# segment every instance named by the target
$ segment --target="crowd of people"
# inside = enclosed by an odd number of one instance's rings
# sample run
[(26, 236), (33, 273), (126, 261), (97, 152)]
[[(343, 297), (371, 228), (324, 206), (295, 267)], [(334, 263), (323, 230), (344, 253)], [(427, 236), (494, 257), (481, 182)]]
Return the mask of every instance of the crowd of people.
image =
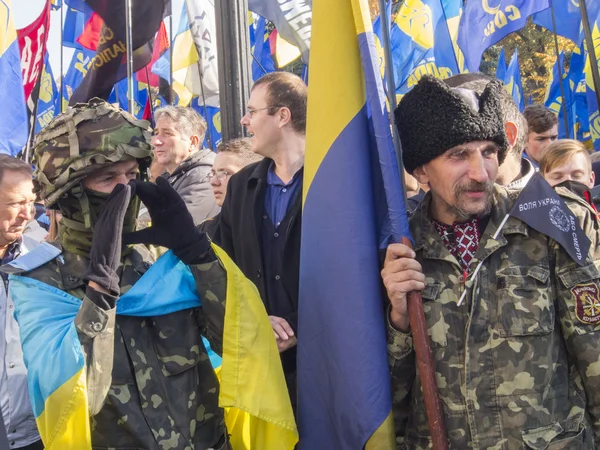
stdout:
[[(219, 383), (207, 354), (222, 352), (227, 277), (210, 243), (219, 245), (257, 288), (268, 315), (294, 411), (297, 397), (296, 346), (303, 335), (298, 323), (298, 304), (303, 176), (308, 88), (301, 79), (290, 73), (274, 71), (255, 82), (242, 123), (250, 137), (222, 142), (216, 153), (202, 147), (207, 124), (190, 108), (167, 106), (155, 111), (155, 127), (97, 98), (67, 109), (36, 136), (31, 164), (0, 154), (0, 272), (5, 286), (0, 292), (0, 403), (4, 426), (0, 428), (0, 449), (43, 449), (32, 410), (9, 272), (43, 283), (81, 300), (75, 323), (85, 362), (93, 448), (136, 449), (231, 449), (222, 409), (218, 405)], [(528, 106), (522, 114), (500, 82), (478, 73), (457, 75), (442, 81), (426, 75), (400, 102), (392, 117), (401, 139), (413, 247), (394, 242), (388, 248), (380, 271), (387, 298), (381, 302), (387, 313), (388, 347), (397, 448), (430, 449), (432, 440), (416, 364), (406, 298), (411, 291), (421, 292), (447, 435), (451, 449), (594, 448), (600, 445), (600, 271), (600, 221), (594, 202), (596, 180), (590, 153), (580, 141), (558, 139), (557, 117), (539, 104)], [(167, 249), (190, 268), (203, 306), (148, 316), (117, 315), (116, 305)], [(564, 201), (591, 243), (583, 265), (577, 263), (558, 242), (509, 213), (514, 202), (538, 171)], [(59, 253), (23, 261), (45, 241), (52, 243)]]

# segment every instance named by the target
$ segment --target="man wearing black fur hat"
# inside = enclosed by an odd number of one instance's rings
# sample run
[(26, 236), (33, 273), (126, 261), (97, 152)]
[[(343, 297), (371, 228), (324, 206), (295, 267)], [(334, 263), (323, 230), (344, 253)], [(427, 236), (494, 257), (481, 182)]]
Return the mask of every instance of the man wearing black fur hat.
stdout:
[(388, 246), (382, 276), (391, 304), (389, 311), (388, 342), (398, 447), (411, 449), (432, 448), (420, 380), (416, 372), (406, 300), (408, 291), (421, 291), (450, 449), (578, 448), (593, 449), (600, 438), (600, 276), (595, 264), (598, 231), (587, 205), (563, 187), (559, 191), (593, 243), (583, 266), (577, 265), (557, 242), (508, 214), (517, 194), (494, 184), (499, 167), (506, 155), (507, 144), (499, 102), (500, 82), (491, 81), (481, 95), (465, 89), (451, 87), (427, 75), (402, 100), (395, 113), (406, 170), (431, 189), (411, 219), (411, 230), (415, 243), (413, 249), (398, 243)]

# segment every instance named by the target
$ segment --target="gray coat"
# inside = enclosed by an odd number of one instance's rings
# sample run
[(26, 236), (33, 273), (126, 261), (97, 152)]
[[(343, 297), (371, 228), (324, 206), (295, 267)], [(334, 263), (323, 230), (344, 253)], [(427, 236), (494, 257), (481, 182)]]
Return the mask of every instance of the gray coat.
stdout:
[(213, 217), (219, 213), (221, 209), (217, 206), (208, 177), (216, 156), (214, 152), (208, 149), (202, 149), (185, 160), (169, 175), (168, 180), (185, 202), (193, 218), (196, 225), (198, 225), (206, 219)]

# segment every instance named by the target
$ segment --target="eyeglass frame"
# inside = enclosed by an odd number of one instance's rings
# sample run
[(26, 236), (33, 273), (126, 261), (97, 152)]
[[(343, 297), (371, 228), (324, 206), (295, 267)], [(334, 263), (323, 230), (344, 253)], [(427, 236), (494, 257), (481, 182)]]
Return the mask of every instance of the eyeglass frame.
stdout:
[(229, 172), (224, 170), (221, 170), (217, 171), (211, 170), (208, 175), (208, 177), (209, 181), (216, 177), (216, 179), (220, 182), (222, 182), (227, 179), (234, 174), (233, 172)]
[(250, 108), (246, 108), (245, 115), (249, 115), (249, 118), (253, 118), (254, 114), (257, 112), (264, 110), (268, 110), (274, 108), (281, 108), (285, 106), (283, 105), (273, 105), (262, 108), (254, 109)]

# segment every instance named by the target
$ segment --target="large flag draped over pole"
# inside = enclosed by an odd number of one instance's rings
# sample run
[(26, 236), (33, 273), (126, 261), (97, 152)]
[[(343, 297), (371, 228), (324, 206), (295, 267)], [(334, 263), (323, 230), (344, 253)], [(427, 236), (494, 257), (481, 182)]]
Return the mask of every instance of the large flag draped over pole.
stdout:
[(459, 73), (458, 61), (454, 49), (448, 25), (448, 14), (460, 14), (460, 0), (407, 0), (399, 9), (392, 27), (391, 40), (392, 57), (394, 68), (394, 78), (396, 82), (397, 94), (403, 95), (415, 85), (423, 75), (428, 74), (443, 79)]
[(2, 105), (0, 116), (0, 153), (7, 153), (11, 155), (15, 155), (22, 150), (26, 143), (28, 134), (28, 120), (21, 69), (21, 61), (16, 29), (14, 25), (11, 7), (11, 0), (0, 0), (0, 105)]
[(249, 10), (258, 14), (274, 23), (279, 33), (285, 40), (294, 45), (301, 51), (303, 63), (308, 64), (311, 38), (312, 22), (312, 0), (248, 0), (248, 6)]
[(387, 245), (387, 235), (397, 242), (409, 234), (403, 200), (401, 180), (393, 144), (373, 33), (366, 0), (329, 0), (314, 3), (311, 55), (304, 182), (300, 282), (298, 360), (298, 409), (301, 449), (350, 450), (368, 448), (382, 450), (395, 448), (389, 373), (387, 358), (385, 308), (381, 283), (378, 255)]
[(466, 68), (471, 72), (478, 71), (482, 56), (485, 50), (496, 43), (509, 34), (524, 27), (530, 15), (548, 8), (550, 0), (502, 0), (498, 1), (484, 0), (467, 1), (465, 9), (461, 18), (458, 35), (458, 43), (464, 55)]

